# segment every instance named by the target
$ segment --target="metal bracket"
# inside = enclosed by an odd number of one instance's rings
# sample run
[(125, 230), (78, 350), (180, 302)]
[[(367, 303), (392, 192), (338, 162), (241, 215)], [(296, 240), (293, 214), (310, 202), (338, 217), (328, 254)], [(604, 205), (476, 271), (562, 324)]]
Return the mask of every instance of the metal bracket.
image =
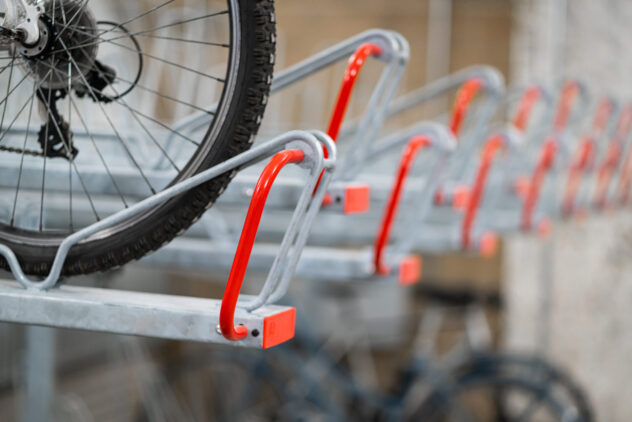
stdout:
[[(305, 242), (307, 233), (320, 206), (335, 164), (336, 152), (333, 142), (325, 134), (294, 131), (251, 149), (164, 190), (124, 210), (110, 216), (67, 237), (59, 247), (49, 275), (42, 281), (32, 280), (25, 275), (13, 251), (4, 245), (0, 245), (0, 252), (6, 259), (16, 280), (22, 285), (22, 289), (11, 283), (0, 284), (1, 320), (24, 323), (141, 335), (215, 342), (220, 338), (218, 333), (213, 334), (221, 315), (227, 315), (245, 327), (244, 345), (268, 347), (293, 337), (293, 308), (271, 307), (270, 303), (281, 296), (293, 272)], [(80, 241), (135, 214), (143, 212), (190, 189), (229, 171), (249, 166), (271, 155), (287, 152), (287, 146), (292, 146), (297, 162), (306, 158), (309, 165), (309, 177), (291, 220), (285, 237), (272, 263), (268, 278), (259, 297), (236, 303), (250, 253), (247, 243), (240, 242), (232, 270), (238, 275), (230, 278), (234, 285), (228, 286), (222, 300), (197, 299), (100, 289), (57, 286), (63, 265), (69, 250)], [(254, 213), (250, 221), (256, 224), (245, 225), (242, 235), (255, 239), (259, 216)], [(275, 324), (276, 329), (266, 331), (266, 324)], [(263, 205), (266, 198), (263, 194), (256, 197)], [(320, 187), (315, 186), (323, 173)], [(324, 159), (324, 149), (330, 158)], [(267, 332), (273, 332), (271, 339)], [(278, 327), (282, 322), (284, 329)]]

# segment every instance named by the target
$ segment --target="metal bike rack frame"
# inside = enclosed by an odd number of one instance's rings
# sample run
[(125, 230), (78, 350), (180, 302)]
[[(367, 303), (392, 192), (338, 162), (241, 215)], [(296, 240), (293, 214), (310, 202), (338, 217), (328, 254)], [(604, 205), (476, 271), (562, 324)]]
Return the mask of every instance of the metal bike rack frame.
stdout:
[[(60, 245), (49, 275), (42, 281), (32, 280), (25, 275), (13, 251), (4, 245), (0, 245), (0, 254), (5, 257), (18, 284), (7, 281), (0, 282), (0, 321), (175, 339), (220, 343), (262, 348), (271, 347), (292, 337), (294, 326), (294, 309), (270, 304), (285, 293), (306, 240), (308, 231), (319, 208), (332, 174), (336, 155), (335, 147), (330, 138), (321, 133), (294, 131), (258, 146), (173, 186), (130, 207), (68, 236)], [(68, 251), (77, 243), (97, 232), (138, 213), (142, 212), (222, 174), (249, 166), (272, 155), (273, 159), (265, 168), (251, 203), (223, 299), (218, 300), (59, 285), (59, 280)], [(273, 261), (260, 295), (256, 297), (243, 297), (239, 293), (267, 194), (279, 171), (288, 163), (297, 163), (308, 169), (308, 179), (282, 242)], [(325, 149), (329, 158), (323, 158)], [(322, 174), (321, 184), (316, 186)]]

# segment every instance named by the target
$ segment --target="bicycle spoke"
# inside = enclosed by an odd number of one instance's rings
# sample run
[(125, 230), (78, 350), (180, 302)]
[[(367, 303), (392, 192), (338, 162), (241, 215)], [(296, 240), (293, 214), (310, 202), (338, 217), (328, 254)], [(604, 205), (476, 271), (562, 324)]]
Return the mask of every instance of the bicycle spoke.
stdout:
[[(194, 140), (178, 131), (170, 127), (158, 120), (136, 109), (130, 108), (132, 112), (160, 126), (181, 138), (198, 147), (201, 145)], [(84, 82), (92, 95), (94, 96), (95, 94), (93, 90), (87, 83), (83, 77)], [(118, 99), (112, 102), (123, 105), (120, 99)], [(51, 65), (45, 65), (50, 67), (53, 71), (57, 71)], [(98, 103), (101, 108), (103, 109), (101, 103)]]
[[(123, 99), (119, 98), (118, 102), (124, 106), (130, 112), (132, 116), (135, 120), (140, 125), (143, 130), (150, 138), (174, 168), (176, 171), (180, 172), (180, 168), (176, 165), (168, 154), (151, 133), (135, 114), (133, 110)], [(97, 68), (97, 71), (101, 77), (106, 77), (101, 70)], [(120, 93), (112, 86), (113, 91), (114, 89), (116, 97), (120, 97)], [(86, 55), (84, 51), (81, 49), (82, 54)]]
[[(69, 229), (73, 232), (72, 211), (73, 206), (72, 195), (72, 173), (73, 167), (76, 172), (83, 190), (87, 197), (93, 212), (98, 222), (100, 219), (95, 207), (92, 199), (88, 192), (82, 177), (81, 177), (74, 161), (71, 157), (67, 157), (69, 164)], [(61, 129), (55, 119), (51, 119), (54, 126), (55, 130), (62, 141), (69, 155), (72, 147), (68, 144), (63, 135)], [(42, 198), (41, 200), (42, 206), (40, 214), (40, 231), (42, 230), (43, 222), (43, 196), (44, 188), (45, 166), (44, 167), (44, 173), (42, 185)], [(52, 111), (48, 103), (44, 105), (49, 115), (52, 115)], [(37, 89), (41, 96), (44, 97), (44, 94), (38, 86)], [(48, 139), (48, 125), (46, 125), (46, 142)], [(49, 89), (48, 101), (50, 102), (50, 91)], [(45, 147), (47, 150), (47, 141)], [(55, 70), (51, 68), (51, 72)]]
[[(147, 34), (138, 34), (134, 36), (138, 36), (146, 38), (157, 39), (174, 41), (188, 43), (225, 48), (230, 48), (230, 44), (197, 40), (168, 36), (153, 35)], [(128, 35), (115, 39), (120, 39), (130, 35), (127, 32), (121, 29), (112, 28), (108, 32), (114, 32)], [(90, 29), (89, 27), (83, 26), (76, 26), (73, 28), (84, 29)], [(99, 34), (93, 37), (95, 38), (99, 38)]]
[[(170, 127), (158, 120), (138, 110), (128, 106), (130, 110), (135, 114), (144, 118), (160, 126), (181, 138), (198, 147), (201, 145), (194, 140), (178, 131)], [(120, 98), (112, 102), (124, 106)], [(92, 95), (96, 94), (90, 86), (87, 86)], [(98, 103), (101, 109), (103, 110), (102, 104)], [(57, 71), (49, 65), (46, 65), (55, 71)], [(84, 84), (86, 82), (84, 78)]]
[[(11, 86), (13, 73), (14, 68), (13, 65), (15, 62), (15, 58), (14, 56), (11, 64), (11, 68), (9, 76), (9, 78), (7, 86), (7, 93), (6, 97), (10, 96), (9, 95), (9, 91)], [(6, 117), (6, 112), (8, 104), (8, 101), (4, 103), (3, 108), (2, 114), (0, 122), (0, 131), (4, 125), (5, 115)]]
[[(157, 61), (188, 71), (221, 83), (225, 83), (224, 79), (214, 76), (206, 74), (198, 70), (187, 67), (178, 63), (167, 60), (142, 51), (138, 51), (137, 49), (129, 47), (119, 43), (113, 42), (113, 39), (109, 39), (107, 40), (101, 40), (101, 42), (111, 44), (133, 52)], [(89, 33), (82, 31), (75, 31), (86, 35), (90, 35)], [(72, 49), (66, 49), (65, 51), (68, 55)], [(127, 38), (127, 37), (114, 38), (116, 39)], [(91, 44), (85, 44), (82, 46), (88, 46)], [(80, 46), (75, 46), (76, 48)]]
[[(121, 143), (129, 157), (139, 171), (143, 179), (144, 179), (152, 194), (155, 194), (156, 192), (147, 177), (129, 149), (128, 144), (124, 141), (112, 120), (101, 103), (97, 102), (98, 105), (113, 131)], [(96, 97), (93, 89), (86, 79), (80, 70), (71, 54), (67, 52), (70, 62), (79, 70), (79, 74), (83, 82), (87, 88), (90, 92), (92, 96)], [(60, 42), (65, 49), (65, 44), (62, 39)]]
[[(96, 41), (89, 43), (80, 44), (70, 47), (69, 51), (79, 48), (84, 48), (90, 46), (97, 45), (107, 41), (113, 41), (128, 38), (131, 36), (139, 36), (175, 26), (189, 23), (204, 19), (228, 14), (228, 10), (223, 10), (225, 11), (216, 12), (175, 22), (144, 30), (109, 39), (100, 38), (101, 33), (97, 35), (86, 33), (96, 39)], [(72, 28), (72, 30), (82, 33), (85, 32)], [(63, 50), (59, 50), (52, 52), (55, 53)], [(126, 25), (124, 23), (119, 25)]]
[[(200, 144), (189, 137), (176, 130), (169, 127), (163, 123), (158, 120), (139, 111), (135, 109), (131, 109), (134, 113), (168, 130), (172, 133), (196, 146), (200, 146)], [(115, 101), (116, 103), (121, 104), (121, 99)]]
[[(72, 165), (73, 159), (70, 157), (68, 157), (68, 170), (69, 192), (69, 229), (72, 233), (73, 229), (73, 192), (72, 169)], [(68, 83), (67, 88), (68, 96), (72, 96), (72, 65), (69, 61), (68, 66), (68, 80), (67, 78)], [(72, 113), (70, 102), (68, 104), (68, 127), (71, 128), (72, 126)], [(71, 150), (69, 144), (68, 146), (64, 140), (64, 145), (65, 145), (69, 154), (71, 154)]]
[(125, 208), (128, 208), (128, 205), (115, 179), (100, 150), (81, 113), (78, 107), (72, 97), (69, 97), (72, 105), (83, 127), (91, 141), (96, 151), (99, 158), (103, 165)]
[(30, 101), (30, 97), (22, 106), (11, 122), (10, 124), (0, 137), (0, 144), (12, 128), (19, 117), (26, 108)]
[(144, 34), (138, 34), (137, 36), (148, 38), (174, 41), (188, 43), (225, 48), (230, 48), (230, 44), (212, 42), (196, 40), (173, 37)]
[[(58, 33), (57, 32), (56, 38), (59, 38), (65, 31), (65, 30), (69, 28), (69, 26), (85, 8), (89, 2), (91, 0), (85, 0), (81, 5), (79, 8), (71, 18), (66, 21), (65, 18), (65, 11), (64, 6), (62, 1), (61, 6), (62, 12), (64, 19), (64, 25)], [(53, 15), (54, 13), (55, 7), (53, 4)]]
[[(41, 189), (40, 208), (39, 231), (42, 232), (43, 230), (43, 219), (44, 197), (46, 176), (47, 160), (47, 156), (48, 155), (44, 154), (43, 163), (42, 180)], [(48, 149), (49, 125), (45, 125), (44, 150), (45, 151), (49, 150)], [(52, 91), (48, 89), (47, 104), (50, 104)], [(49, 81), (52, 80), (53, 69), (52, 68), (48, 71), (50, 72)]]
[[(208, 90), (214, 100), (225, 88), (214, 84), (225, 84), (231, 72), (230, 61), (231, 38), (213, 30), (214, 37), (207, 38), (206, 23), (217, 23), (224, 34), (230, 35), (230, 26), (226, 24), (230, 6), (201, 2), (184, 7), (174, 0), (155, 0), (139, 6), (116, 9), (117, 5), (106, 2), (98, 9), (91, 0), (37, 0), (44, 5), (47, 25), (56, 29), (44, 51), (32, 56), (30, 51), (10, 48), (0, 55), (0, 74), (6, 85), (0, 94), (0, 144), (9, 164), (12, 153), (17, 155), (13, 168), (18, 177), (9, 182), (10, 197), (4, 224), (25, 230), (24, 236), (35, 248), (38, 237), (31, 237), (28, 231), (48, 236), (71, 232), (105, 216), (98, 194), (109, 195), (116, 211), (129, 208), (131, 195), (140, 200), (154, 194), (173, 178), (182, 177), (201, 147), (212, 142), (204, 133), (180, 128), (178, 124), (182, 116), (203, 116), (207, 126), (213, 124), (216, 109), (205, 105), (202, 89)], [(36, 203), (32, 222), (19, 214), (31, 197), (31, 192)], [(137, 182), (129, 187), (122, 183), (123, 178)], [(162, 172), (160, 177), (154, 178), (154, 170)], [(131, 73), (139, 62), (138, 73)], [(157, 46), (182, 47), (161, 49)], [(194, 84), (185, 86), (188, 78)]]
[(73, 168), (78, 178), (83, 191), (87, 198), (94, 215), (97, 222), (101, 220), (99, 216), (92, 198), (89, 193), (82, 177), (78, 169), (74, 160), (73, 159), (72, 164)]
[(526, 422), (530, 420), (530, 419), (541, 406), (543, 403), (545, 398), (549, 390), (548, 385), (547, 388), (540, 392), (530, 400), (524, 408), (519, 414), (518, 418), (515, 419), (516, 422)]
[[(167, 0), (167, 1), (159, 5), (140, 14), (135, 17), (123, 22), (119, 25), (123, 26), (133, 22), (158, 10), (163, 7), (173, 2), (175, 0)], [(107, 33), (112, 29), (99, 33), (101, 34), (97, 34), (97, 36), (99, 36), (103, 34)]]
[(25, 152), (27, 142), (29, 135), (34, 101), (35, 99), (35, 89), (36, 87), (34, 83), (33, 90), (33, 94), (31, 95), (26, 133), (24, 139), (22, 150), (18, 177), (12, 210), (10, 222), (10, 226), (13, 228), (18, 196), (22, 177)]
[(133, 82), (119, 76), (114, 79), (132, 85), (136, 88), (149, 92), (158, 96), (174, 102), (180, 104), (184, 105), (209, 115), (213, 116), (217, 113), (214, 112), (184, 101), (165, 94), (159, 92), (155, 90), (144, 86), (138, 83), (133, 84)]
[(0, 101), (0, 105), (2, 105), (7, 101), (9, 97), (32, 73), (33, 72), (27, 72), (24, 76), (10, 91), (4, 99)]

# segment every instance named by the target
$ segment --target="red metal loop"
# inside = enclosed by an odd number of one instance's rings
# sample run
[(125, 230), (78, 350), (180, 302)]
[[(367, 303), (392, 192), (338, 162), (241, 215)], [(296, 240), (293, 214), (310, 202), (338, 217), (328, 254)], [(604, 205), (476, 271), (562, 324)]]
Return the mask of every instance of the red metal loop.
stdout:
[(565, 216), (569, 216), (573, 213), (575, 206), (575, 198), (581, 182), (584, 173), (594, 159), (595, 143), (593, 138), (584, 138), (581, 142), (577, 150), (570, 167), (562, 203), (562, 211)]
[(233, 263), (223, 297), (220, 312), (220, 329), (225, 338), (234, 341), (245, 338), (248, 334), (247, 329), (243, 326), (234, 326), (234, 316), (237, 302), (263, 212), (269, 192), (278, 174), (287, 164), (300, 162), (305, 158), (302, 150), (285, 150), (276, 154), (266, 166), (262, 172), (255, 188), (244, 224)]
[(598, 171), (594, 202), (597, 208), (602, 209), (606, 207), (609, 188), (612, 178), (621, 159), (622, 149), (620, 144), (616, 143), (610, 143), (603, 161), (600, 166)]
[(573, 106), (579, 96), (580, 90), (579, 84), (575, 81), (568, 81), (564, 85), (558, 106), (557, 113), (554, 122), (554, 129), (557, 131), (562, 131), (567, 128)]
[(632, 148), (628, 148), (619, 180), (617, 187), (617, 197), (621, 204), (627, 204), (630, 194), (630, 190), (632, 186)]
[(472, 228), (484, 193), (489, 171), (498, 150), (506, 145), (501, 135), (494, 135), (485, 144), (479, 165), (470, 198), (468, 202), (462, 225), (461, 238), (462, 248), (467, 249), (472, 246)]
[(621, 113), (614, 136), (610, 141), (605, 157), (598, 170), (597, 183), (594, 201), (596, 206), (601, 209), (605, 208), (607, 204), (607, 198), (610, 185), (617, 168), (622, 159), (621, 155), (623, 152), (623, 144), (629, 135), (632, 125), (632, 105), (626, 105)]
[(537, 102), (542, 96), (542, 91), (540, 87), (536, 86), (531, 86), (524, 93), (519, 104), (514, 120), (514, 125), (520, 132), (525, 132), (534, 107)]
[(422, 148), (431, 144), (430, 140), (426, 137), (422, 136), (414, 136), (408, 143), (401, 157), (394, 185), (391, 191), (390, 196), (385, 209), (380, 227), (374, 243), (374, 263), (376, 273), (383, 275), (388, 274), (390, 270), (384, 262), (384, 254), (392, 229), (401, 199), (405, 181), (409, 174), (415, 159)]
[(596, 110), (593, 122), (592, 131), (593, 129), (593, 136), (598, 137), (602, 135), (605, 131), (607, 127), (610, 118), (614, 109), (614, 105), (609, 98), (602, 98), (599, 103)]
[[(350, 59), (344, 75), (327, 131), (327, 134), (331, 137), (334, 142), (337, 142), (337, 138), (348, 107), (349, 101), (359, 73), (369, 56), (380, 56), (383, 50), (377, 44), (369, 43), (364, 43), (358, 47)], [(323, 173), (321, 173), (316, 185), (316, 190), (320, 184)], [(329, 155), (327, 149), (323, 147), (325, 159)]]
[(614, 136), (622, 141), (626, 139), (630, 132), (632, 128), (632, 105), (628, 104), (623, 109), (620, 116)]
[(349, 61), (339, 92), (335, 107), (332, 114), (327, 134), (336, 142), (349, 102), (349, 100), (359, 73), (365, 62), (369, 56), (378, 56), (382, 54), (382, 49), (378, 45), (371, 43), (365, 43), (358, 47)]
[(456, 136), (458, 136), (462, 127), (464, 120), (473, 100), (484, 84), (479, 78), (472, 78), (465, 82), (460, 88), (455, 100), (450, 127), (452, 133)]
[(528, 187), (528, 191), (523, 205), (522, 216), (522, 230), (530, 230), (533, 226), (533, 216), (539, 197), (540, 190), (545, 177), (552, 166), (557, 152), (557, 145), (554, 139), (549, 138), (542, 146), (538, 160)]
[(602, 98), (599, 103), (596, 110), (593, 122), (591, 136), (583, 138), (576, 152), (570, 167), (562, 203), (562, 214), (568, 217), (575, 211), (575, 198), (581, 182), (583, 174), (591, 168), (595, 158), (596, 144), (595, 139), (601, 136), (605, 131), (615, 106), (609, 98)]

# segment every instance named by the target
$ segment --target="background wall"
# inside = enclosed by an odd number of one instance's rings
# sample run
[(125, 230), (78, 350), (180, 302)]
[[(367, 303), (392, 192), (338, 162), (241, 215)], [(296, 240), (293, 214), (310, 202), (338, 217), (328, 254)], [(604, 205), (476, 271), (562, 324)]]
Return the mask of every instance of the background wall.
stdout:
[[(533, 350), (549, 357), (566, 367), (585, 386), (595, 407), (598, 421), (628, 421), (632, 412), (632, 402), (621, 399), (629, 396), (632, 371), (629, 361), (632, 350), (630, 331), (629, 304), (632, 298), (632, 228), (630, 212), (623, 212), (613, 216), (591, 217), (580, 224), (573, 222), (557, 225), (547, 245), (534, 238), (518, 236), (505, 242), (503, 278), (507, 300), (506, 343), (510, 348)], [(630, 73), (632, 56), (629, 51), (632, 28), (629, 24), (632, 12), (632, 3), (625, 0), (589, 1), (515, 0), (514, 5), (514, 31), (512, 36), (511, 79), (521, 84), (530, 81), (554, 81), (565, 75), (576, 77), (586, 81), (595, 96), (607, 92), (622, 100), (631, 94)]]

